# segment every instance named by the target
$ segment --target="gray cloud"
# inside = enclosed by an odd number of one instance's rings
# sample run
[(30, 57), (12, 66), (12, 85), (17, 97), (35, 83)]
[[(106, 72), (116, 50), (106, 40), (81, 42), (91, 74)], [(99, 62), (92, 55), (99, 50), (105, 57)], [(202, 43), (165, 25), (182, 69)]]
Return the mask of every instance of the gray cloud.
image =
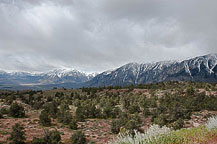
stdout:
[(63, 67), (71, 67), (80, 70), (89, 72), (96, 71), (101, 71), (117, 67), (129, 62), (147, 62), (165, 60), (178, 59), (211, 53), (217, 53), (217, 36), (216, 38), (217, 31), (216, 27), (217, 23), (216, 10), (217, 1), (213, 0), (183, 0), (181, 1), (175, 0), (94, 0), (90, 1), (86, 0), (1, 0), (0, 6), (0, 69), (23, 71), (46, 71), (54, 68)]

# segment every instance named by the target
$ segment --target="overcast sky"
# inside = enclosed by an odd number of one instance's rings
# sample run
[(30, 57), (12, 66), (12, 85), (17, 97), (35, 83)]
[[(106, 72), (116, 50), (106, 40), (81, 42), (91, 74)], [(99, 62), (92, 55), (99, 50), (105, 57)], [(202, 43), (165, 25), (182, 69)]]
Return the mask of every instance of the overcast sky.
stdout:
[(217, 53), (217, 0), (0, 0), (0, 69), (6, 70), (27, 71), (39, 71), (37, 72), (47, 71), (56, 68), (61, 68), (68, 67), (80, 70), (86, 72), (100, 72), (118, 67), (129, 62), (136, 62), (143, 63), (157, 61), (181, 59), (211, 53)]

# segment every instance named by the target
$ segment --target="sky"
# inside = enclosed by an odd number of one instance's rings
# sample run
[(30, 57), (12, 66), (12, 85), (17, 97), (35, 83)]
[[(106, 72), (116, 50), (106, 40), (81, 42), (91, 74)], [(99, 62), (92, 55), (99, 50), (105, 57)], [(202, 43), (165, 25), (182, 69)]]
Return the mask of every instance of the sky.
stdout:
[(43, 72), (58, 68), (70, 68), (79, 70), (85, 72), (100, 72), (116, 68), (130, 62), (146, 63), (159, 61), (183, 59), (211, 53), (217, 53), (217, 0), (0, 0), (0, 69), (8, 71), (18, 71)]

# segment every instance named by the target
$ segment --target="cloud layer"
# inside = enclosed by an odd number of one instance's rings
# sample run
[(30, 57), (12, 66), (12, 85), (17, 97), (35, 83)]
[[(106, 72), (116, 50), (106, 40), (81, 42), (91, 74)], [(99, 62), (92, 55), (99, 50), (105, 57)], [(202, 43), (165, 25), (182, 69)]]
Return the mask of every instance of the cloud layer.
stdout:
[(46, 71), (54, 68), (63, 67), (69, 67), (88, 72), (109, 70), (129, 62), (146, 62), (166, 60), (179, 59), (200, 55), (217, 52), (217, 33), (216, 0), (152, 0), (70, 0), (0, 0), (0, 69), (22, 71)]

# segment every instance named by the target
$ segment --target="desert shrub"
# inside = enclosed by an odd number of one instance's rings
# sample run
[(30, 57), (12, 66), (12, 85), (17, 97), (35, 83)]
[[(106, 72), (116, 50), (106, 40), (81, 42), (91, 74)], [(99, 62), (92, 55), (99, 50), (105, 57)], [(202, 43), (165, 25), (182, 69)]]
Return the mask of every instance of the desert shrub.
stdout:
[(96, 112), (100, 112), (96, 109), (96, 106), (92, 103), (88, 104), (85, 106), (85, 108), (87, 112), (86, 113), (86, 117), (89, 118), (96, 118), (97, 114), (98, 115), (100, 114)]
[(135, 134), (134, 131), (139, 129), (139, 124), (138, 126), (137, 121), (133, 120), (129, 120), (125, 125), (124, 128), (125, 126), (126, 130), (128, 130), (130, 134), (134, 135)]
[(51, 124), (51, 119), (49, 117), (48, 113), (44, 110), (42, 110), (39, 117), (39, 123), (43, 126), (50, 126)]
[(152, 143), (154, 144), (156, 139), (161, 136), (164, 135), (170, 134), (171, 130), (168, 128), (164, 126), (165, 127), (161, 127), (157, 125), (153, 125), (147, 129), (144, 133), (140, 133), (136, 131), (135, 131), (133, 135), (128, 130), (127, 132), (122, 134), (122, 133), (118, 135), (118, 136), (115, 141), (110, 141), (109, 144), (139, 144)]
[(174, 122), (171, 126), (174, 128), (172, 129), (176, 129), (175, 130), (183, 128), (184, 124), (184, 120), (180, 118), (178, 120)]
[(55, 97), (58, 98), (63, 98), (64, 97), (64, 93), (62, 92), (56, 92)]
[(42, 101), (34, 101), (34, 103), (32, 103), (32, 107), (37, 110), (41, 108), (43, 106), (44, 102)]
[(25, 139), (26, 141), (24, 127), (21, 125), (17, 123), (12, 127), (12, 131), (9, 138), (10, 142), (10, 144), (25, 144)]
[(45, 139), (47, 143), (52, 144), (57, 144), (61, 141), (61, 137), (60, 133), (56, 130), (52, 130), (54, 131), (50, 131), (46, 137), (43, 139)]
[(122, 103), (124, 108), (127, 109), (129, 108), (130, 104), (130, 100), (129, 96), (124, 96), (126, 97), (123, 97)]
[(83, 119), (88, 118), (101, 118), (101, 110), (98, 108), (96, 108), (95, 102), (88, 100), (84, 100), (86, 101), (80, 101), (83, 103), (76, 106), (78, 107), (76, 110), (76, 117), (78, 118), (79, 122), (80, 120), (83, 121)]
[(153, 119), (153, 123), (158, 125), (162, 127), (163, 126), (167, 124), (166, 116), (162, 114), (161, 115)]
[(111, 125), (111, 132), (115, 134), (118, 134), (120, 131), (120, 129), (123, 125), (121, 121), (122, 120), (117, 119), (119, 120), (112, 120)]
[(113, 107), (110, 105), (106, 105), (103, 109), (103, 117), (106, 118), (113, 117)]
[(152, 110), (152, 122), (161, 126), (166, 125), (170, 125), (174, 124), (174, 127), (180, 127), (180, 123), (178, 124), (177, 120), (180, 119), (190, 119), (191, 115), (192, 112), (204, 109), (203, 100), (204, 102), (204, 94), (199, 94), (197, 97), (197, 95), (194, 91), (193, 93), (191, 87), (189, 90), (192, 95), (183, 97), (178, 93), (171, 95), (167, 94), (161, 98), (159, 99), (159, 103), (156, 109)]
[(9, 113), (7, 109), (5, 108), (1, 108), (0, 111), (1, 114), (8, 114)]
[(205, 125), (208, 130), (215, 129), (217, 129), (217, 116), (213, 117), (208, 118), (208, 121)]
[(136, 104), (131, 104), (133, 105), (130, 105), (128, 109), (129, 113), (133, 114), (134, 113), (138, 113), (140, 111), (140, 107)]
[(86, 143), (86, 139), (84, 133), (80, 131), (76, 131), (71, 137), (71, 143), (74, 144), (85, 144)]
[(55, 101), (51, 101), (53, 102), (47, 104), (44, 108), (51, 117), (56, 118), (57, 117), (58, 107), (57, 109), (58, 106), (56, 102)]
[(217, 111), (217, 106), (216, 108), (217, 102), (217, 97), (212, 97), (214, 96), (210, 97), (206, 97), (203, 102), (204, 104), (205, 109), (208, 110), (213, 111)]
[(66, 111), (61, 111), (63, 112), (59, 111), (58, 110), (57, 117), (58, 121), (66, 125), (67, 125), (71, 122), (72, 118), (72, 116), (70, 112)]
[(47, 130), (44, 130), (44, 134), (42, 135), (45, 135), (41, 138), (38, 138), (34, 137), (31, 143), (34, 144), (61, 144), (61, 137), (60, 133), (56, 130), (51, 131)]
[(9, 110), (9, 115), (16, 118), (21, 118), (25, 116), (24, 106), (23, 108), (23, 106), (18, 104), (15, 102), (16, 103), (12, 103)]
[(3, 116), (0, 112), (0, 119), (4, 117)]
[(111, 132), (115, 134), (118, 134), (119, 133), (121, 128), (124, 128), (130, 132), (132, 132), (133, 134), (134, 130), (139, 130), (139, 128), (141, 124), (141, 120), (139, 116), (137, 115), (139, 114), (129, 115), (125, 113), (126, 114), (122, 114), (119, 119), (112, 120), (111, 125)]
[(47, 102), (49, 102), (53, 101), (53, 97), (49, 96), (47, 98)]
[(8, 93), (8, 95), (5, 99), (6, 103), (10, 105), (14, 102), (12, 101), (15, 100), (15, 96), (13, 95), (9, 95)]
[(112, 118), (116, 118), (120, 115), (121, 111), (122, 110), (118, 107), (114, 107), (112, 111)]
[(72, 118), (72, 115), (69, 111), (69, 104), (68, 106), (67, 101), (62, 101), (60, 107), (59, 111), (57, 113), (57, 117), (58, 121), (66, 125), (67, 125), (71, 122)]
[(76, 100), (76, 99), (81, 100), (81, 95), (79, 93), (75, 92), (73, 96), (73, 99)]
[(143, 113), (145, 117), (151, 115), (151, 114), (148, 108), (144, 108)]
[(152, 109), (153, 108), (157, 107), (157, 103), (155, 99), (152, 98), (147, 101), (149, 101), (149, 105)]
[(85, 120), (84, 113), (84, 109), (82, 107), (78, 107), (76, 110), (76, 120), (81, 121), (79, 122), (83, 122)]
[(60, 110), (61, 112), (69, 110), (69, 106), (67, 102), (64, 100), (62, 100), (60, 106)]
[(31, 144), (46, 144), (43, 138), (37, 138), (35, 136), (31, 142)]
[(77, 130), (78, 126), (76, 120), (74, 119), (72, 119), (69, 125), (69, 128), (73, 130)]

